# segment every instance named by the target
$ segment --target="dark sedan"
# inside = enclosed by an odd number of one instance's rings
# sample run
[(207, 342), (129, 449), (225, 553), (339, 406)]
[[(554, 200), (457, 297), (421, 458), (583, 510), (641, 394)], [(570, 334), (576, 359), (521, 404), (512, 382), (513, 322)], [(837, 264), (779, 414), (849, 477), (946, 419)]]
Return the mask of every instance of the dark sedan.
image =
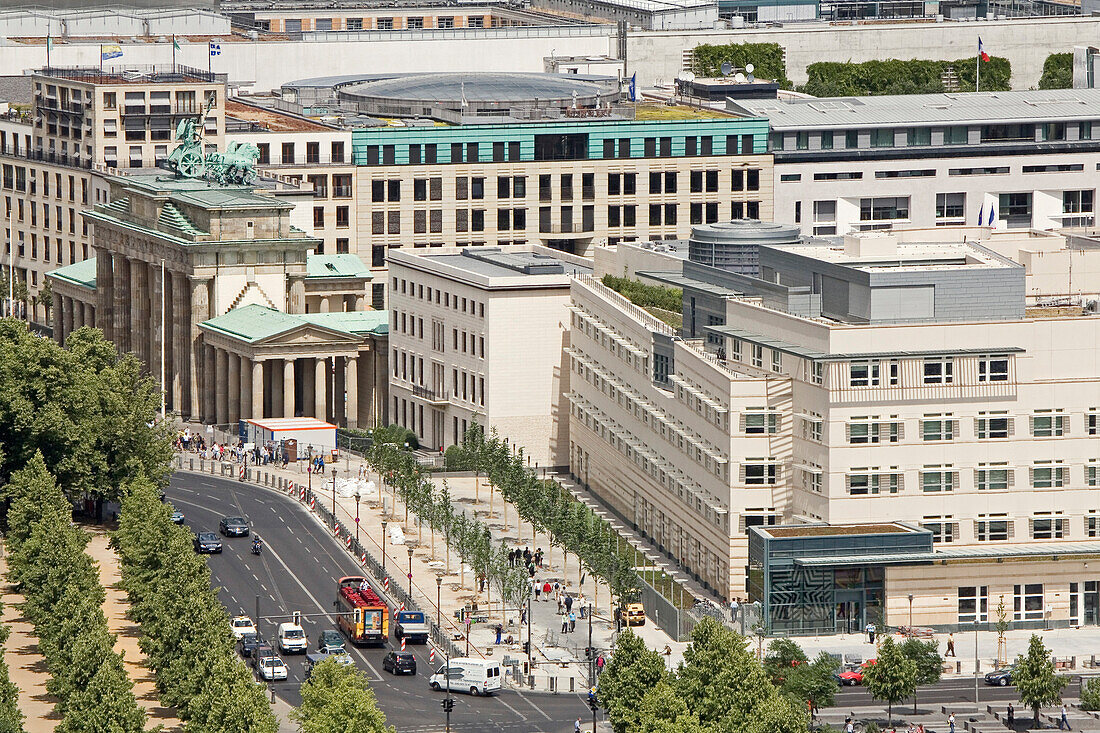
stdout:
[(211, 532), (199, 532), (194, 539), (194, 548), (197, 553), (202, 554), (220, 554), (223, 550), (221, 541), (215, 533)]
[(382, 665), (384, 670), (388, 671), (395, 675), (402, 674), (408, 674), (415, 675), (417, 667), (415, 657), (411, 652), (391, 651), (384, 657)]
[(984, 677), (986, 685), (1001, 686), (1008, 686), (1014, 684), (1013, 675), (1014, 669), (1013, 665), (986, 674)]
[(220, 520), (219, 529), (222, 534), (227, 537), (235, 537), (248, 536), (250, 532), (247, 520), (242, 517), (224, 517)]
[(237, 642), (237, 649), (241, 656), (245, 658), (250, 658), (257, 647), (268, 644), (265, 640), (257, 634), (249, 633), (241, 637)]

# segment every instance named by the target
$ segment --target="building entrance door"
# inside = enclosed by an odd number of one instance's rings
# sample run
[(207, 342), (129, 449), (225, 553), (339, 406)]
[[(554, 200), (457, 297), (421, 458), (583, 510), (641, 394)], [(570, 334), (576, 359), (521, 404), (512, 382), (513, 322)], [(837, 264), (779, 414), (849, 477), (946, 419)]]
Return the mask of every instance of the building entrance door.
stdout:
[(865, 624), (863, 620), (863, 602), (862, 593), (858, 591), (839, 591), (834, 594), (835, 610), (834, 628), (837, 633), (859, 633), (863, 628)]

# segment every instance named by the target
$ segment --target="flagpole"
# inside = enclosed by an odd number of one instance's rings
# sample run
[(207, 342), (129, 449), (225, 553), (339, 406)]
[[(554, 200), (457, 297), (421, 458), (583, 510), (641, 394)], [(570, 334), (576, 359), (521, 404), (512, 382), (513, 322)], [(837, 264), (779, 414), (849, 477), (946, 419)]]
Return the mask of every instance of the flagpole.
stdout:
[(175, 71), (176, 63), (176, 37), (174, 33), (172, 36), (172, 60), (173, 72)]
[(165, 292), (165, 260), (161, 258), (161, 279), (160, 283), (161, 297), (161, 314), (160, 321), (161, 327), (160, 362), (161, 390), (161, 408), (162, 420), (166, 420), (166, 414), (165, 359), (165, 305), (166, 301)]
[(980, 73), (981, 51), (981, 42), (979, 37), (979, 49), (978, 53), (976, 57), (976, 85), (975, 90), (976, 92), (980, 91)]

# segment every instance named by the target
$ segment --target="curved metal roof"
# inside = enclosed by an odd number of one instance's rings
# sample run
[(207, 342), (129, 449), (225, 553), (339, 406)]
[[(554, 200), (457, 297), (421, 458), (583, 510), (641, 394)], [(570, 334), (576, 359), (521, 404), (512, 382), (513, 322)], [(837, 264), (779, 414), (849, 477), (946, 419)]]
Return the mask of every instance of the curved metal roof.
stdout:
[(561, 100), (570, 100), (575, 92), (579, 98), (594, 97), (607, 90), (594, 80), (610, 81), (610, 77), (585, 77), (532, 73), (426, 73), (367, 82), (345, 87), (340, 90), (342, 95), (364, 99), (372, 98), (390, 100), (422, 100), (445, 104), (449, 103), (460, 104), (464, 98), (469, 103), (487, 102), (496, 103)]

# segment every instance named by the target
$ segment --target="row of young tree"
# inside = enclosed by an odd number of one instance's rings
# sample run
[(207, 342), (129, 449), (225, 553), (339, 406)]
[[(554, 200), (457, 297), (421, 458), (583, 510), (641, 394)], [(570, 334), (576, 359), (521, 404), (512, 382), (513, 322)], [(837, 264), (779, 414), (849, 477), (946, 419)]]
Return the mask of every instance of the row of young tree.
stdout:
[(487, 436), (483, 427), (475, 423), (467, 430), (462, 447), (468, 463), (476, 473), (486, 475), (490, 482), (515, 509), (519, 517), (550, 538), (552, 544), (577, 557), (583, 568), (589, 573), (604, 580), (620, 603), (632, 600), (642, 586), (636, 571), (632, 549), (621, 547), (617, 533), (610, 524), (581, 502), (577, 500), (556, 481), (539, 478), (537, 472), (527, 465), (522, 447), (515, 450), (493, 430)]
[(366, 460), (422, 524), (426, 524), (432, 534), (433, 550), (436, 533), (442, 534), (448, 553), (453, 549), (462, 561), (471, 567), (475, 575), (486, 580), (490, 592), (494, 590), (502, 604), (522, 605), (528, 595), (528, 576), (522, 568), (512, 566), (508, 561), (509, 548), (502, 543), (494, 545), (491, 532), (485, 524), (456, 508), (446, 484), (437, 488), (429, 473), (420, 467), (414, 455), (404, 448), (404, 444), (391, 441), (387, 428), (376, 428)]
[(6, 543), (8, 554), (8, 580), (21, 592), (25, 600), (22, 611), (33, 626), (50, 674), (46, 689), (57, 698), (56, 713), (62, 718), (56, 729), (61, 733), (100, 731), (116, 733), (142, 733), (147, 716), (138, 704), (121, 655), (114, 651), (115, 636), (110, 633), (102, 607), (105, 596), (94, 561), (86, 554), (89, 533), (72, 523), (72, 506), (47, 468), (41, 453), (35, 453), (26, 466), (13, 473), (5, 491), (10, 502)]
[(243, 733), (275, 733), (279, 727), (267, 701), (265, 688), (257, 683), (236, 654), (226, 611), (211, 586), (208, 562), (193, 551), (190, 531), (170, 521), (170, 508), (160, 500), (156, 484), (139, 477), (124, 486), (118, 529), (112, 538), (121, 563), (122, 583), (130, 604), (130, 617), (141, 626), (140, 646), (155, 677), (162, 704), (176, 708), (189, 731), (208, 733), (235, 731)]

